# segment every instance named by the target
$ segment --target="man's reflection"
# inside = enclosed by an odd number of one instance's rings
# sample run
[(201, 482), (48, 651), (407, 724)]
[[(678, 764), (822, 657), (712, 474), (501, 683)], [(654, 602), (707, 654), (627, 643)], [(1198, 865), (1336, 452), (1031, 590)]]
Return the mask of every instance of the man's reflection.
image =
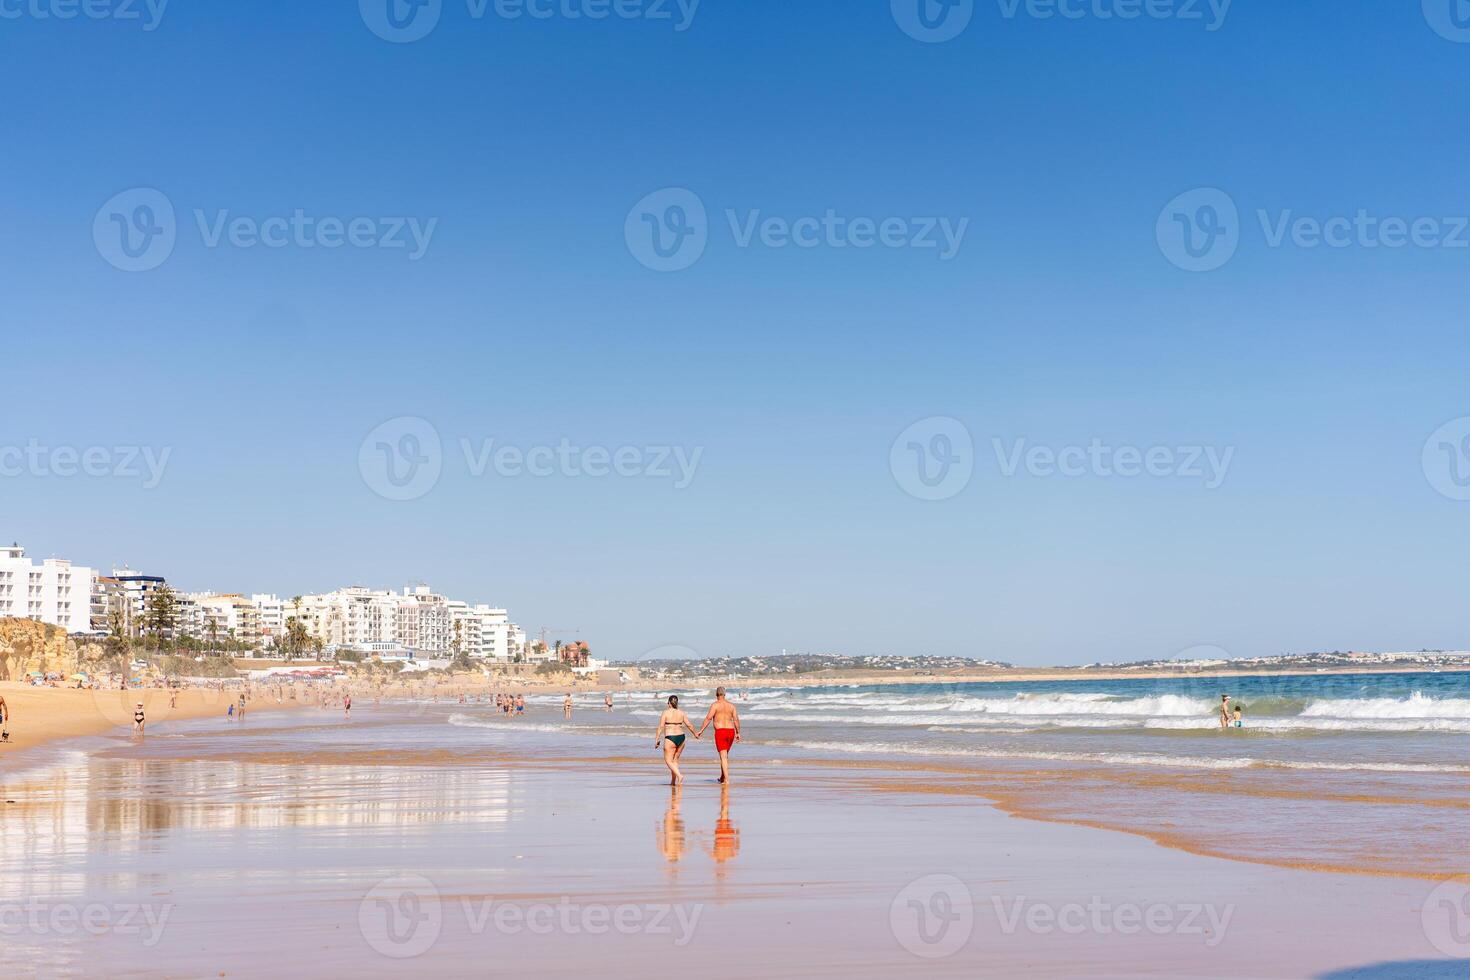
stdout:
[(739, 854), (739, 831), (730, 816), (730, 785), (726, 783), (721, 785), (720, 813), (715, 826), (712, 856), (716, 862), (722, 864), (735, 858)]

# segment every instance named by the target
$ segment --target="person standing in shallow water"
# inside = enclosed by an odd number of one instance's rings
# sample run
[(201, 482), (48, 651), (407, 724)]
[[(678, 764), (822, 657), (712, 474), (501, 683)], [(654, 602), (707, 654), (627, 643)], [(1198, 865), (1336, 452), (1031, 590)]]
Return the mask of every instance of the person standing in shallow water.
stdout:
[(715, 743), (719, 758), (721, 771), (719, 782), (723, 784), (728, 782), (730, 777), (728, 759), (729, 752), (735, 743), (741, 740), (739, 716), (734, 704), (727, 700), (725, 688), (721, 686), (716, 689), (716, 701), (710, 708), (700, 729), (696, 734), (697, 738), (701, 737), (705, 729), (713, 722), (715, 733)]
[(656, 734), (655, 748), (663, 747), (664, 761), (671, 774), (670, 785), (680, 785), (683, 779), (678, 763), (679, 757), (684, 750), (687, 733), (694, 734), (696, 738), (700, 737), (693, 728), (686, 713), (678, 708), (679, 698), (672, 694), (668, 699), (668, 707), (661, 713)]

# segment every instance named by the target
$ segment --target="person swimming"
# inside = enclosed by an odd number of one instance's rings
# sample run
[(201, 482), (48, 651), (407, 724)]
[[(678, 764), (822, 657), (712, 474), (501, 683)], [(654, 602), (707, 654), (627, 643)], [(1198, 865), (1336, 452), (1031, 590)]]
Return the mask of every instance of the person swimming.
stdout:
[(677, 694), (668, 697), (668, 707), (661, 713), (656, 734), (655, 748), (659, 748), (665, 741), (669, 744), (663, 746), (664, 761), (671, 774), (671, 785), (682, 784), (683, 778), (678, 763), (679, 757), (684, 749), (687, 734), (694, 734), (696, 738), (700, 737), (693, 727), (686, 713), (678, 708), (679, 700)]

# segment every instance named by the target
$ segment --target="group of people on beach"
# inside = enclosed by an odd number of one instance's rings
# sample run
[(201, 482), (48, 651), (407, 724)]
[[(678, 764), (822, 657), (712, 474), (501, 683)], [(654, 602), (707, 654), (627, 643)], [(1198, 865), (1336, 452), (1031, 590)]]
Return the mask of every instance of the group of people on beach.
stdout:
[(679, 708), (678, 695), (669, 695), (668, 706), (661, 714), (656, 733), (655, 748), (663, 747), (664, 762), (671, 775), (670, 785), (678, 785), (684, 781), (679, 765), (679, 759), (685, 749), (687, 736), (691, 733), (697, 741), (701, 739), (706, 729), (713, 725), (715, 741), (721, 772), (719, 782), (726, 785), (730, 779), (728, 755), (734, 744), (741, 740), (739, 714), (733, 703), (727, 700), (725, 688), (721, 686), (716, 689), (716, 699), (709, 709), (700, 728), (696, 731), (685, 712)]

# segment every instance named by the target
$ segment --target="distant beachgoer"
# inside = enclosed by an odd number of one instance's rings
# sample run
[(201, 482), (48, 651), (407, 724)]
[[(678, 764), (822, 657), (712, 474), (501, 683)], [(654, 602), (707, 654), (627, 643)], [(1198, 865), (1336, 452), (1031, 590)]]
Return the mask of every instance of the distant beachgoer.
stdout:
[(350, 693), (344, 696), (344, 717), (349, 718), (352, 707), (352, 701)]
[(720, 783), (728, 783), (729, 777), (728, 754), (735, 743), (741, 740), (738, 712), (734, 705), (726, 699), (726, 689), (722, 686), (716, 689), (716, 701), (710, 708), (696, 737), (701, 737), (705, 729), (713, 722), (715, 733), (715, 743), (719, 758), (721, 770)]
[(1219, 716), (1220, 726), (1223, 729), (1230, 727), (1231, 720), (1230, 703), (1230, 696), (1226, 694), (1222, 694)]
[(525, 711), (525, 701), (523, 695), (517, 695), (515, 698), (515, 714), (519, 715), (523, 715)]
[(0, 741), (9, 741), (9, 735), (8, 728), (11, 717), (10, 710), (3, 696), (0, 696)]
[(235, 717), (235, 704), (231, 701), (227, 708), (227, 720), (233, 721)]
[(243, 721), (246, 708), (246, 696), (243, 692), (239, 697), (238, 702), (239, 707), (238, 714), (238, 718)]
[(143, 736), (146, 722), (143, 702), (138, 702), (135, 707), (134, 720), (134, 727), (133, 731), (135, 735)]
[(605, 694), (604, 702), (606, 711), (611, 711), (613, 707), (613, 700), (611, 692)]
[(679, 757), (685, 748), (686, 731), (700, 737), (691, 724), (686, 713), (678, 708), (679, 698), (672, 694), (668, 699), (668, 706), (661, 714), (656, 733), (655, 748), (663, 747), (664, 761), (671, 774), (671, 785), (682, 784), (683, 778), (678, 763)]
[(177, 688), (170, 688), (170, 709), (175, 709), (177, 706), (177, 697), (178, 695)]
[(569, 691), (564, 698), (564, 705), (563, 703), (565, 717), (570, 718), (572, 714), (573, 706), (573, 697)]
[(1233, 709), (1234, 721), (1234, 727), (1238, 729), (1242, 727), (1242, 722), (1243, 708), (1237, 703)]

